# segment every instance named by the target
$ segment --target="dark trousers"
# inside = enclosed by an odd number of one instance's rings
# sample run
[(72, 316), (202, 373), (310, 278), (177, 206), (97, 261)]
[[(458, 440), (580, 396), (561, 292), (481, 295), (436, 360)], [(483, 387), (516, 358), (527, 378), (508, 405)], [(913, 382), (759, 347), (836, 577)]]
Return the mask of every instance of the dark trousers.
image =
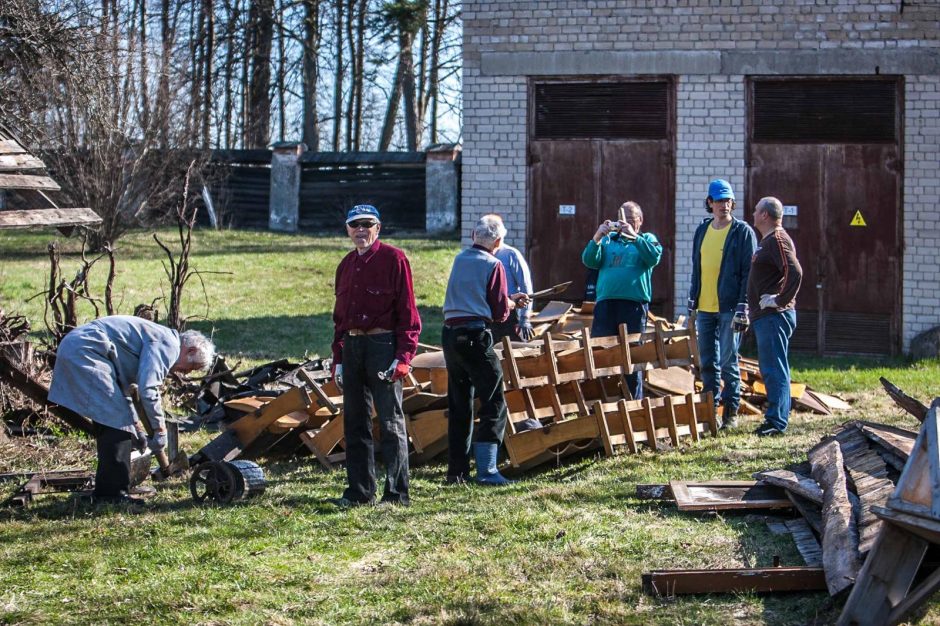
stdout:
[[(591, 331), (592, 337), (617, 336), (620, 324), (626, 323), (628, 333), (639, 333), (645, 331), (648, 308), (648, 304), (634, 301), (619, 299), (608, 299), (596, 303)], [(633, 398), (637, 400), (643, 398), (643, 376), (641, 371), (626, 376), (627, 384)]]
[(519, 320), (517, 311), (514, 308), (510, 313), (506, 321), (499, 323), (495, 323), (491, 326), (494, 343), (500, 343), (503, 337), (509, 337), (511, 341), (522, 341), (517, 331)]
[[(482, 443), (502, 443), (508, 415), (502, 387), (503, 378), (500, 364), (493, 349), (493, 337), (491, 331), (481, 325), (465, 327), (450, 328), (445, 325), (442, 331), (442, 343), (448, 375), (448, 476), (465, 476), (470, 474), (469, 460), (472, 440)], [(475, 395), (480, 399), (480, 408), (478, 412), (479, 425), (474, 434), (473, 421), (473, 407)]]
[(130, 488), (131, 458), (133, 435), (129, 432), (117, 429), (98, 423), (94, 423), (98, 461), (93, 496), (106, 498), (117, 497), (127, 495)]
[(386, 477), (382, 501), (409, 503), (409, 487), (408, 444), (402, 405), (402, 384), (399, 380), (393, 383), (379, 379), (378, 372), (387, 370), (395, 356), (396, 344), (393, 332), (370, 335), (345, 336), (343, 350), (343, 386), (346, 465), (348, 486), (343, 496), (352, 501), (362, 503), (373, 501), (376, 493), (376, 482), (372, 416), (374, 411), (379, 418), (382, 457), (386, 467)]

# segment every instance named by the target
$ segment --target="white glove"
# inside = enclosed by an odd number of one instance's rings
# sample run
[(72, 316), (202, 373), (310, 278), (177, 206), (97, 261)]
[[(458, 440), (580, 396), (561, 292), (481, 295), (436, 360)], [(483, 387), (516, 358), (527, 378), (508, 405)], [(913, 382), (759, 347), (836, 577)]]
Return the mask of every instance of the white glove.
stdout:
[(777, 308), (776, 298), (778, 294), (762, 294), (759, 302), (761, 309), (772, 308)]
[(342, 372), (343, 368), (342, 364), (337, 364), (335, 367), (334, 375), (333, 379), (339, 389), (342, 390), (343, 386), (343, 374)]

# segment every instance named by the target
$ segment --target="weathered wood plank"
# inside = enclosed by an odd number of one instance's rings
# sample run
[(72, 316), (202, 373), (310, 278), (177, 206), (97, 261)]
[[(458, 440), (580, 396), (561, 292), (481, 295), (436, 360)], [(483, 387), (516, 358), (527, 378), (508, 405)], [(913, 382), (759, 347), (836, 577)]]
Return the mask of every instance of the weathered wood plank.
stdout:
[(823, 491), (823, 520), (824, 524), (823, 541), (823, 562), (826, 575), (826, 582), (830, 595), (834, 596), (844, 591), (853, 584), (861, 566), (860, 555), (858, 549), (858, 528), (847, 488), (842, 454), (838, 441), (834, 439), (829, 439), (809, 450), (808, 457), (812, 467), (812, 474)]
[(649, 572), (642, 575), (643, 588), (648, 594), (667, 597), (682, 594), (705, 593), (733, 593), (825, 590), (825, 580), (823, 570), (818, 567), (771, 567), (770, 568), (736, 569), (660, 570)]
[(26, 151), (17, 141), (10, 139), (0, 139), (0, 155), (15, 154), (19, 154), (26, 153)]
[(920, 401), (906, 393), (884, 377), (880, 377), (880, 381), (887, 393), (898, 406), (906, 411), (922, 422), (923, 422), (929, 408)]
[(823, 502), (823, 495), (822, 490), (816, 482), (810, 477), (799, 474), (788, 470), (780, 469), (776, 470), (769, 470), (756, 473), (752, 476), (757, 480), (780, 487), (802, 496), (815, 503), (821, 505)]
[(44, 169), (45, 165), (41, 160), (29, 154), (0, 154), (0, 172), (8, 172), (38, 169)]
[(57, 191), (61, 190), (60, 186), (51, 178), (47, 176), (40, 176), (16, 174), (0, 174), (0, 189), (44, 190), (45, 191)]
[(680, 510), (701, 511), (792, 508), (791, 502), (787, 499), (785, 491), (777, 487), (756, 481), (712, 481), (700, 482), (670, 481), (670, 487)]
[(822, 549), (808, 522), (802, 518), (796, 518), (791, 520), (787, 520), (785, 524), (794, 540), (795, 545), (803, 558), (806, 565), (811, 566), (818, 567), (822, 565)]
[(40, 209), (28, 210), (0, 211), (0, 229), (53, 228), (67, 226), (95, 226), (101, 223), (102, 219), (93, 211), (89, 208), (67, 208), (63, 209)]

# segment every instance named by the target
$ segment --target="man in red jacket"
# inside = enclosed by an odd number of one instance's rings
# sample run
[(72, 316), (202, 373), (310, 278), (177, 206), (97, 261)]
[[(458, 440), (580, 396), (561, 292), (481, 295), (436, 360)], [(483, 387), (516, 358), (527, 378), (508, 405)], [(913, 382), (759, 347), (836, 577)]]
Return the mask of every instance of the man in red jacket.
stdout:
[(376, 490), (372, 421), (373, 407), (380, 423), (382, 458), (386, 465), (386, 478), (382, 502), (409, 506), (408, 444), (402, 407), (402, 379), (406, 377), (416, 351), (421, 324), (415, 301), (410, 264), (401, 250), (378, 241), (381, 224), (378, 210), (370, 205), (357, 205), (348, 212), (346, 222), (347, 232), (355, 247), (339, 264), (335, 276), (334, 337), (332, 347), (335, 381), (343, 389), (346, 451), (347, 488), (337, 504), (343, 507), (374, 504)]
[(759, 436), (781, 436), (787, 428), (790, 408), (790, 371), (787, 354), (789, 339), (796, 327), (795, 297), (801, 285), (802, 269), (796, 255), (794, 243), (782, 226), (783, 204), (775, 197), (764, 197), (757, 203), (753, 217), (754, 226), (762, 236), (752, 260), (748, 283), (748, 302), (752, 324), (757, 341), (759, 366), (767, 391), (768, 402), (765, 411), (765, 422), (754, 432)]

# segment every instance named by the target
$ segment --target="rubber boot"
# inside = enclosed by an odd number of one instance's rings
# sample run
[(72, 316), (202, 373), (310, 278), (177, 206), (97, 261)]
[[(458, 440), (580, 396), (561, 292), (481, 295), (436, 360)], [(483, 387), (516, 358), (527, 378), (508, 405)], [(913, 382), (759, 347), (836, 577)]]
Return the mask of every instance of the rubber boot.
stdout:
[(737, 428), (739, 424), (737, 418), (737, 410), (732, 410), (725, 406), (723, 414), (723, 419), (722, 421), (721, 430), (727, 430)]
[(500, 474), (497, 469), (497, 459), (498, 443), (474, 443), (474, 450), (477, 472), (477, 481), (479, 484), (492, 486), (502, 486), (511, 484), (515, 481), (510, 481)]

